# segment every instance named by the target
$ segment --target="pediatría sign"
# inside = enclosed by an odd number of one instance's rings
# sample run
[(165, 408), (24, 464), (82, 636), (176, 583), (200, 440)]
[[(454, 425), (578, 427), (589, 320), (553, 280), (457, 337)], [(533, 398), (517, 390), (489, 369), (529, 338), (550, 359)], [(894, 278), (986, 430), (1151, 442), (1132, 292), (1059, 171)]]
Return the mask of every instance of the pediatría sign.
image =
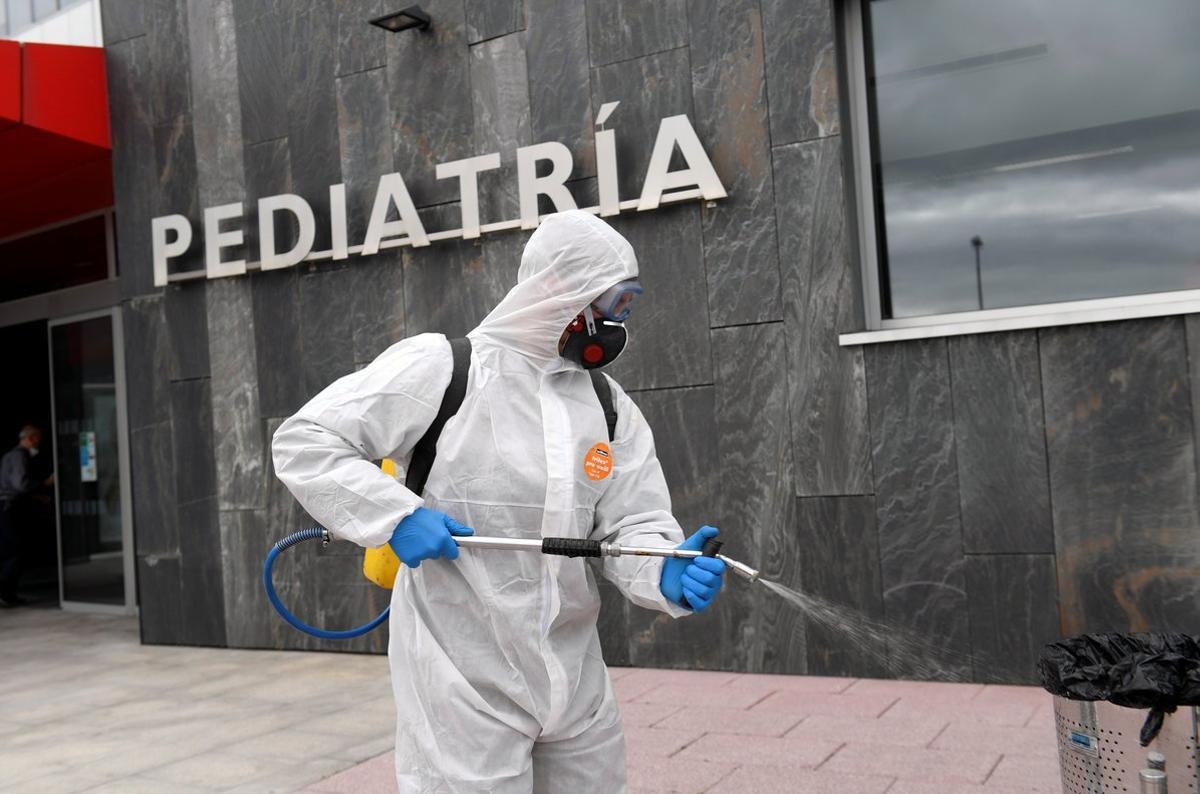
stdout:
[[(227, 250), (244, 245), (244, 229), (236, 224), (245, 217), (243, 201), (206, 208), (203, 212), (205, 270), (169, 274), (169, 261), (186, 253), (193, 241), (193, 225), (184, 215), (174, 214), (151, 219), (154, 285), (165, 286), (169, 281), (242, 275), (249, 269), (273, 270), (291, 267), (303, 261), (347, 259), (351, 255), (370, 256), (383, 249), (409, 245), (422, 248), (440, 240), (477, 238), (482, 234), (520, 228), (531, 229), (539, 225), (538, 198), (546, 195), (558, 212), (577, 207), (566, 185), (574, 169), (571, 151), (561, 142), (547, 142), (519, 148), (516, 153), (520, 218), (481, 225), (479, 214), (478, 174), (501, 167), (500, 153), (492, 153), (436, 165), (437, 179), (457, 178), (459, 184), (462, 228), (430, 232), (423, 225), (400, 172), (380, 176), (365, 236), (361, 244), (348, 244), (345, 184), (332, 185), (329, 190), (331, 249), (312, 251), (317, 223), (311, 205), (299, 195), (283, 194), (261, 198), (257, 203), (259, 261), (225, 258)], [(661, 119), (639, 199), (619, 201), (615, 131), (598, 129), (594, 134), (599, 205), (584, 209), (608, 218), (625, 210), (648, 211), (663, 204), (695, 199), (712, 200), (728, 195), (685, 114)], [(278, 251), (275, 237), (276, 213), (291, 213), (299, 228), (297, 239), (288, 251)], [(601, 127), (619, 103), (602, 104), (595, 123)], [(677, 147), (687, 166), (672, 172), (668, 166)], [(549, 162), (550, 172), (537, 177), (538, 163)], [(394, 207), (397, 219), (387, 220)]]

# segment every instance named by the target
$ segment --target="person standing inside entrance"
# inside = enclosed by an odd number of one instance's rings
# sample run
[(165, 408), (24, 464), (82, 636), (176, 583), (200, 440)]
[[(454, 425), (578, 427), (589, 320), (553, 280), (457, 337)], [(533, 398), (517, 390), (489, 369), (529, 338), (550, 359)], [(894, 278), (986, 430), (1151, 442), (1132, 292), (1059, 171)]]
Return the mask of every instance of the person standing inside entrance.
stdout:
[(612, 362), (625, 346), (624, 322), (641, 290), (633, 247), (605, 222), (585, 212), (571, 211), (548, 216), (525, 245), (516, 285), (468, 337), (472, 349), (461, 407), (444, 425), (422, 498), (371, 462), (388, 457), (407, 467), (414, 447), (437, 416), (454, 369), (452, 343), (440, 334), (423, 334), (398, 342), (363, 370), (336, 381), (279, 427), (272, 444), (276, 474), (310, 513), (337, 537), (369, 547), (390, 544), (404, 564), (392, 594), (389, 653), (397, 714), (396, 775), (401, 792), (618, 793), (627, 790), (622, 723), (596, 631), (600, 600), (594, 573), (605, 575), (631, 602), (678, 618), (707, 608), (721, 588), (724, 563), (713, 558), (605, 557), (594, 572), (583, 559), (512, 553), (459, 554), (452, 535), (587, 539), (632, 545), (700, 549), (718, 530), (705, 526), (687, 540), (674, 516), (650, 428), (636, 405), (613, 379), (602, 376), (616, 414), (612, 435), (590, 371)]
[(34, 480), (32, 460), (39, 452), (42, 438), (41, 429), (28, 424), (19, 432), (19, 443), (0, 458), (0, 603), (7, 607), (17, 606), (26, 603), (18, 594), (26, 520), (30, 513), (31, 501), (42, 486), (51, 487), (54, 481), (53, 472), (42, 482)]

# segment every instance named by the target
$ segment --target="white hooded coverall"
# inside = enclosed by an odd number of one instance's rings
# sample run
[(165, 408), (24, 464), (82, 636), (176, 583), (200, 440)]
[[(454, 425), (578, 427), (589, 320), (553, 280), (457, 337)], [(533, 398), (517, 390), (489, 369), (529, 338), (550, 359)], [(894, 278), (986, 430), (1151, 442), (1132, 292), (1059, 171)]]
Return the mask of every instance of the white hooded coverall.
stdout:
[[(336, 537), (370, 547), (387, 543), (396, 525), (419, 506), (443, 512), (484, 536), (589, 538), (645, 546), (673, 547), (683, 541), (647, 423), (633, 401), (612, 382), (618, 424), (611, 448), (613, 470), (598, 481), (585, 476), (584, 461), (595, 444), (608, 441), (605, 421), (587, 371), (560, 356), (557, 345), (566, 326), (604, 290), (639, 273), (630, 244), (603, 221), (580, 211), (549, 216), (530, 238), (522, 257), (517, 284), (470, 335), (473, 351), (464, 403), (444, 427), (422, 500), (371, 462), (388, 456), (403, 466), (437, 413), (453, 367), (449, 343), (441, 334), (423, 334), (396, 343), (364, 369), (336, 381), (280, 426), (273, 439), (274, 470), (307, 511)], [(427, 560), (416, 569), (400, 568), (391, 602), (389, 654), (397, 713), (396, 774), (401, 792), (616, 792), (625, 790), (625, 754), (620, 718), (595, 627), (601, 602), (590, 564), (583, 559), (518, 552), (464, 550), (456, 560)], [(633, 603), (679, 616), (690, 614), (661, 595), (661, 558), (604, 557), (601, 572)]]

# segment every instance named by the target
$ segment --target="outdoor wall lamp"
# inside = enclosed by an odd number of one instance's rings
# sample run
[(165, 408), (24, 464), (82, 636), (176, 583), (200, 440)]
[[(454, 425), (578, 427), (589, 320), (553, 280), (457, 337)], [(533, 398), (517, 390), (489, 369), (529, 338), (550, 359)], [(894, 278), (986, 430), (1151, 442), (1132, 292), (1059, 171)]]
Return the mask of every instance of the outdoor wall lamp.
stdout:
[(370, 20), (370, 23), (394, 33), (414, 28), (424, 31), (431, 27), (431, 17), (418, 5), (412, 5), (399, 11)]

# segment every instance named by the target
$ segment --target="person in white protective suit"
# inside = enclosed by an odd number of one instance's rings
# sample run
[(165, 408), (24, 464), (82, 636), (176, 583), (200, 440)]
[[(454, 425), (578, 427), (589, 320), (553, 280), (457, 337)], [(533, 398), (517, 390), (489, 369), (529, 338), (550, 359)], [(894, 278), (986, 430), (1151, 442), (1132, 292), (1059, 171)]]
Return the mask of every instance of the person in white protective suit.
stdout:
[[(492, 551), (458, 552), (451, 535), (475, 531), (484, 536), (589, 538), (643, 546), (675, 547), (685, 539), (674, 517), (650, 429), (635, 403), (610, 380), (617, 420), (609, 475), (595, 479), (584, 471), (589, 451), (609, 435), (588, 371), (563, 355), (566, 330), (609, 289), (638, 278), (637, 262), (630, 244), (603, 221), (583, 211), (549, 215), (532, 235), (523, 253), (516, 285), (470, 335), (472, 354), (465, 397), (441, 433), (422, 499), (370, 462), (389, 457), (406, 466), (413, 448), (435, 418), (452, 373), (451, 346), (442, 334), (426, 333), (396, 343), (364, 369), (336, 381), (280, 426), (272, 442), (276, 473), (303, 506), (337, 538), (372, 547), (391, 542), (406, 564), (397, 576), (391, 603), (389, 655), (397, 714), (396, 773), (400, 791), (624, 792), (626, 775), (621, 721), (596, 629), (600, 600), (589, 562), (576, 558)], [(721, 588), (720, 560), (670, 560), (665, 572), (662, 558), (621, 556), (599, 560), (603, 574), (637, 605), (680, 617), (707, 606)], [(691, 549), (717, 531), (706, 527), (687, 541)]]

